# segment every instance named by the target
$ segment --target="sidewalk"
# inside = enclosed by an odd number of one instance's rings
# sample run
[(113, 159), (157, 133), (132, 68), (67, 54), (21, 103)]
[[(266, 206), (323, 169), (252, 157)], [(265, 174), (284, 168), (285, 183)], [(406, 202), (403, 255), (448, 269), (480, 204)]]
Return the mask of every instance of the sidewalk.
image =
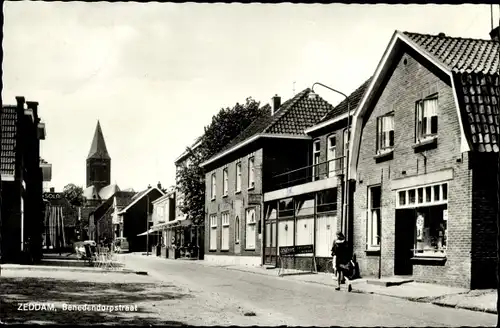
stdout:
[[(475, 290), (471, 291), (467, 289), (440, 285), (414, 282), (409, 282), (396, 286), (387, 287), (368, 283), (369, 280), (378, 280), (371, 277), (366, 277), (352, 281), (352, 291), (358, 293), (375, 294), (406, 299), (410, 301), (430, 303), (441, 306), (465, 309), (482, 312), (497, 314), (496, 304), (497, 298), (497, 291), (493, 289), (485, 290)], [(314, 283), (329, 286), (336, 286), (336, 283), (332, 275), (323, 273), (298, 274), (300, 271), (292, 270), (286, 270), (286, 275), (282, 276), (281, 279), (293, 280), (308, 283)], [(277, 277), (279, 269), (267, 269), (264, 267), (257, 267), (233, 265), (222, 265), (208, 262), (201, 260), (193, 260), (188, 262), (195, 265), (217, 267), (224, 269)], [(154, 261), (180, 261), (152, 256), (148, 257)], [(143, 255), (135, 253), (127, 256), (141, 256)]]

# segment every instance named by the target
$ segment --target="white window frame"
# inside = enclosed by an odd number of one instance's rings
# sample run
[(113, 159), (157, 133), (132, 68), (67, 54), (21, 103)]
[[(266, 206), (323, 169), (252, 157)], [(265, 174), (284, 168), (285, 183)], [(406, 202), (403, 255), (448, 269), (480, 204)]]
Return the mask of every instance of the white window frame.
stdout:
[[(436, 138), (438, 134), (439, 124), (439, 100), (437, 94), (422, 99), (416, 102), (416, 107), (415, 130), (415, 138), (416, 143)], [(436, 116), (436, 131), (432, 133), (432, 118)], [(434, 110), (426, 107), (426, 104), (435, 101), (435, 106)], [(424, 121), (425, 123), (425, 132), (424, 129)]]
[[(400, 209), (422, 207), (437, 205), (441, 205), (448, 204), (448, 182), (439, 182), (441, 183), (436, 183), (425, 185), (402, 189), (397, 190), (396, 195), (396, 208)], [(409, 205), (409, 195), (410, 191), (415, 191), (415, 202)], [(421, 203), (419, 200), (418, 190), (422, 188), (423, 190), (423, 200)], [(430, 186), (431, 193), (431, 201), (427, 201), (427, 193)], [(404, 204), (401, 204), (401, 195), (404, 195)], [(444, 190), (446, 190), (446, 199), (443, 198)], [(438, 197), (436, 201), (436, 190), (438, 190)]]
[(240, 220), (239, 216), (236, 216), (235, 219), (235, 230), (234, 234), (235, 238), (235, 244), (239, 244), (240, 240)]
[[(377, 154), (393, 151), (394, 147), (394, 112), (392, 112), (381, 116), (377, 117)], [(392, 132), (393, 136), (392, 141), (392, 145), (391, 143), (390, 134)], [(391, 119), (393, 122), (385, 122), (386, 119)]]
[(217, 214), (213, 214), (209, 216), (210, 224), (210, 235), (209, 250), (214, 251), (218, 250), (217, 249)]
[[(336, 153), (336, 143), (337, 137), (336, 139), (336, 134), (332, 134), (327, 137), (327, 160), (328, 164), (327, 164), (329, 169), (328, 172), (328, 177), (333, 177), (335, 174), (337, 168)], [(333, 143), (331, 142), (332, 139), (336, 141)]]
[[(368, 203), (366, 235), (367, 239), (367, 251), (380, 251), (380, 236), (375, 235), (377, 230), (382, 228), (380, 226), (382, 222), (382, 194), (381, 185), (376, 185), (368, 187)], [(380, 208), (372, 208), (372, 190), (375, 188), (380, 188), (380, 198), (379, 200), (380, 204)], [(375, 214), (374, 210), (378, 210), (378, 214), (374, 215)]]
[(215, 200), (216, 198), (216, 174), (214, 171), (211, 176), (211, 200)]
[(346, 128), (343, 131), (343, 153), (344, 171), (346, 170), (347, 166), (347, 156), (349, 145), (349, 135), (348, 130), (350, 133), (350, 130)]
[[(245, 249), (248, 250), (255, 250), (256, 248), (256, 236), (255, 238), (256, 232), (256, 211), (255, 207), (251, 207), (253, 208), (247, 208), (245, 214), (246, 223), (245, 244)], [(253, 234), (252, 239), (249, 240), (250, 233), (248, 232), (251, 231), (251, 226), (255, 227), (253, 229)], [(251, 242), (251, 241), (253, 240), (253, 246)]]
[(223, 169), (223, 195), (224, 197), (228, 196), (228, 168), (226, 167), (224, 168)]
[(250, 156), (248, 160), (248, 189), (253, 189), (255, 186), (255, 158), (254, 156)]
[(236, 165), (236, 174), (235, 191), (236, 193), (241, 192), (241, 171), (242, 167), (241, 162), (237, 162)]
[(312, 164), (312, 180), (314, 181), (319, 179), (319, 167), (321, 155), (320, 156), (321, 150), (321, 144), (319, 139), (313, 140)]
[(225, 250), (225, 251), (229, 250), (229, 212), (223, 212), (221, 216), (222, 225), (221, 242), (221, 250)]

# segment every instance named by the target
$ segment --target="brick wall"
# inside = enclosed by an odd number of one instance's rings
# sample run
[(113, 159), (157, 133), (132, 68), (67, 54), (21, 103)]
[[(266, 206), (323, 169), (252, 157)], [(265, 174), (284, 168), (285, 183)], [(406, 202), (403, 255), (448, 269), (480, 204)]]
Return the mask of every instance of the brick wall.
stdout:
[[(261, 256), (261, 242), (258, 231), (258, 227), (261, 216), (262, 206), (249, 205), (249, 194), (258, 195), (262, 195), (262, 175), (263, 149), (259, 148), (247, 154), (237, 158), (233, 158), (231, 162), (207, 172), (205, 176), (206, 191), (205, 244), (205, 253), (213, 255), (226, 255), (257, 256)], [(246, 234), (245, 210), (254, 206), (256, 210), (255, 219), (257, 223), (254, 250), (247, 250), (245, 246)], [(222, 213), (229, 212), (229, 251), (221, 251), (222, 235)], [(210, 220), (209, 218), (211, 214), (217, 214), (217, 251), (210, 251)], [(253, 189), (248, 189), (249, 184), (248, 180), (248, 158), (254, 156), (254, 177), (255, 185)], [(241, 162), (241, 192), (236, 193), (236, 163)], [(223, 170), (226, 166), (228, 170), (228, 195), (224, 198), (222, 194), (223, 182)], [(240, 220), (240, 243), (235, 247), (234, 239), (235, 235), (235, 219), (237, 215)], [(211, 188), (211, 175), (215, 172), (216, 176), (216, 199), (212, 201), (210, 192)]]
[(472, 267), (471, 282), (472, 288), (495, 288), (496, 284), (497, 230), (497, 216), (498, 210), (497, 187), (498, 154), (477, 154), (473, 159), (472, 169), (473, 171), (472, 220), (472, 243), (471, 247)]
[[(362, 133), (358, 166), (358, 178), (354, 202), (354, 251), (357, 255), (362, 276), (378, 275), (379, 255), (366, 253), (367, 195), (367, 188), (372, 185), (382, 183), (382, 275), (394, 275), (395, 231), (395, 210), (396, 192), (391, 189), (391, 182), (395, 179), (439, 171), (445, 169), (453, 169), (453, 179), (448, 186), (448, 246), (446, 263), (441, 265), (413, 264), (413, 276), (418, 281), (435, 282), (452, 285), (469, 286), (471, 265), (470, 257), (471, 241), (471, 198), (472, 176), (468, 166), (468, 153), (460, 154), (460, 135), (457, 111), (449, 81), (444, 81), (434, 69), (413, 53), (405, 53), (395, 65), (395, 70), (387, 80), (386, 84), (369, 116), (365, 114), (365, 124)], [(415, 103), (435, 88), (439, 95), (437, 147), (423, 152), (417, 152), (413, 149), (415, 125)], [(376, 117), (387, 113), (394, 110), (395, 140), (393, 158), (379, 163), (374, 159), (376, 148)]]

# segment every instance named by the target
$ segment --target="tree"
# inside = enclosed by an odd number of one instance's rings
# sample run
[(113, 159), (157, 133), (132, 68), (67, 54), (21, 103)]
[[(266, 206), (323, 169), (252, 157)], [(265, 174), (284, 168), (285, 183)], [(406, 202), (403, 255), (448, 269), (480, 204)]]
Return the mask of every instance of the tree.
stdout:
[(85, 199), (83, 195), (83, 188), (72, 183), (66, 185), (63, 189), (62, 193), (63, 195), (73, 207), (79, 207), (84, 205), (85, 201)]
[(205, 180), (204, 171), (200, 164), (218, 153), (255, 120), (270, 113), (265, 107), (260, 108), (260, 103), (248, 97), (244, 105), (237, 103), (231, 108), (222, 108), (217, 114), (213, 116), (211, 124), (205, 127), (205, 132), (201, 140), (200, 146), (195, 150), (188, 148), (187, 151), (190, 157), (191, 165), (181, 166), (177, 173), (177, 190), (184, 195), (183, 204), (179, 207), (182, 212), (197, 225), (203, 225), (204, 221), (205, 185)]

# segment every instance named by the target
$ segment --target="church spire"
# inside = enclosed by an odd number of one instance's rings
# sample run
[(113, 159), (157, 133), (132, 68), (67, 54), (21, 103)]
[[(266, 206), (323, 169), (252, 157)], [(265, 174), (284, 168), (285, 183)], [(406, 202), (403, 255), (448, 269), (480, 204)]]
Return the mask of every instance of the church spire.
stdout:
[(106, 146), (103, 134), (101, 128), (100, 123), (98, 120), (94, 135), (89, 153), (87, 159), (110, 159)]

